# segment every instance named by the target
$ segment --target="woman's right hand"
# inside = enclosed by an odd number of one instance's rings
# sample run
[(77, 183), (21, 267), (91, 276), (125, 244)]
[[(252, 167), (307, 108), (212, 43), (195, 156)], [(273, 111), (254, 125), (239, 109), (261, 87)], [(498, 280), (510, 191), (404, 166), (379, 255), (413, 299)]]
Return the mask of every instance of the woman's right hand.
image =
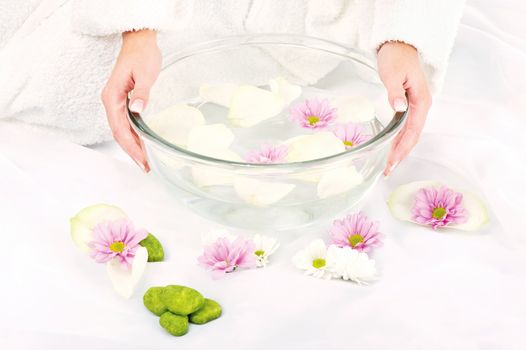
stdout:
[(150, 90), (158, 76), (160, 70), (162, 58), (160, 50), (157, 45), (156, 35), (155, 31), (145, 29), (138, 31), (123, 33), (123, 40), (121, 49), (112, 73), (102, 93), (102, 99), (106, 112), (109, 124), (115, 139), (128, 155), (140, 166), (143, 171), (148, 172), (149, 168), (143, 144), (138, 136), (131, 127), (127, 118), (126, 104), (128, 93), (132, 91), (129, 109), (137, 113), (141, 113), (147, 104)]

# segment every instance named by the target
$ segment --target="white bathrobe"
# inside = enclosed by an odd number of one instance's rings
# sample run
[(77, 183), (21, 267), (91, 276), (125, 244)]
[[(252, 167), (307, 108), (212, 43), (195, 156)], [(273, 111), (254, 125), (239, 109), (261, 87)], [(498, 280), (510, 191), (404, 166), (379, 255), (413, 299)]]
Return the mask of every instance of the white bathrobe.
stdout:
[(463, 0), (203, 0), (0, 0), (0, 119), (7, 122), (30, 124), (82, 144), (94, 144), (110, 139), (111, 135), (100, 100), (100, 93), (109, 75), (120, 46), (121, 32), (136, 29), (148, 28), (159, 30), (161, 48), (165, 54), (196, 42), (243, 33), (267, 33), (272, 32), (300, 34), (324, 38), (373, 52), (383, 43), (390, 40), (400, 40), (415, 46), (419, 51), (432, 87), (436, 91), (441, 85), (463, 7)]

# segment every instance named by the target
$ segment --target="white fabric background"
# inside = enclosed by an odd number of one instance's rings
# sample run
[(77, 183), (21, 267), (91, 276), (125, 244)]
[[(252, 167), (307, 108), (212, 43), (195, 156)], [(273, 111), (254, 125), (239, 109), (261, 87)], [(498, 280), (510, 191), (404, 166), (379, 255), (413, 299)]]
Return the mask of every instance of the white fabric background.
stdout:
[[(200, 233), (215, 226), (178, 205), (151, 176), (142, 175), (130, 161), (115, 160), (116, 148), (111, 145), (92, 150), (5, 124), (0, 124), (0, 230), (2, 238), (0, 305), (0, 349), (168, 349), (202, 349), (206, 348), (273, 349), (297, 348), (310, 349), (524, 349), (526, 345), (526, 240), (522, 217), (526, 214), (524, 180), (526, 173), (526, 66), (525, 5), (518, 1), (469, 1), (451, 60), (442, 96), (435, 103), (420, 144), (410, 158), (388, 180), (382, 180), (363, 206), (364, 212), (382, 222), (381, 227), (386, 236), (385, 246), (375, 254), (382, 278), (368, 288), (337, 281), (319, 281), (302, 275), (290, 262), (290, 256), (314, 238), (326, 236), (326, 226), (278, 236), (282, 244), (268, 268), (235, 273), (215, 282), (195, 262), (201, 251)], [(144, 280), (131, 300), (121, 299), (113, 293), (103, 267), (77, 251), (69, 237), (68, 218), (84, 206), (101, 201), (121, 206), (141, 226), (147, 227), (161, 239), (167, 251), (167, 261), (149, 265)], [(389, 191), (402, 182), (433, 177), (483, 194), (492, 212), (492, 223), (478, 234), (439, 233), (392, 220), (384, 203)], [(187, 284), (224, 305), (224, 317), (205, 326), (191, 326), (190, 332), (182, 338), (171, 337), (157, 324), (158, 320), (142, 306), (142, 295), (149, 286), (172, 283)]]

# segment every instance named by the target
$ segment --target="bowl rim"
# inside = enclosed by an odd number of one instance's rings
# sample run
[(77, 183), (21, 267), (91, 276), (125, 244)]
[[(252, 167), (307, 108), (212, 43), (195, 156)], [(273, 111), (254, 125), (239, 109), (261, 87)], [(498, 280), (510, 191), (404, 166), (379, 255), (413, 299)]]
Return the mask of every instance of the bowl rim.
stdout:
[[(139, 113), (133, 112), (129, 109), (129, 95), (126, 104), (127, 116), (133, 129), (143, 137), (157, 145), (172, 152), (176, 152), (186, 158), (191, 160), (214, 165), (232, 166), (248, 168), (262, 168), (287, 169), (305, 165), (312, 166), (321, 165), (331, 161), (340, 160), (349, 156), (366, 152), (378, 145), (389, 141), (400, 130), (407, 116), (407, 110), (402, 112), (395, 112), (390, 122), (374, 137), (359, 145), (343, 152), (324, 157), (305, 161), (281, 163), (252, 163), (233, 161), (208, 156), (190, 151), (166, 140), (160, 136), (149, 127)], [(328, 40), (310, 36), (272, 33), (274, 34), (246, 34), (230, 36), (191, 45), (166, 56), (164, 60), (170, 62), (161, 68), (161, 72), (167, 67), (189, 57), (221, 50), (227, 48), (243, 45), (277, 45), (303, 47), (323, 51), (352, 60), (376, 72), (374, 61), (368, 53)], [(321, 47), (311, 47), (310, 43), (319, 45)], [(308, 40), (308, 44), (303, 43)]]

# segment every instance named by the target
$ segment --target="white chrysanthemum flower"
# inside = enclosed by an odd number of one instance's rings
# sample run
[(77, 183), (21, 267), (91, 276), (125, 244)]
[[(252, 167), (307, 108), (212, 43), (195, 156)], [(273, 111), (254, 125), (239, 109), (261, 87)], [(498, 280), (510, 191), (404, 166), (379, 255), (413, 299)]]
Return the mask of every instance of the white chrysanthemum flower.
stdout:
[(294, 265), (299, 268), (305, 270), (305, 275), (311, 275), (317, 278), (321, 278), (330, 279), (332, 276), (331, 272), (327, 269), (327, 248), (323, 240), (318, 239), (311, 242), (309, 246), (295, 254), (293, 261)]
[(375, 260), (369, 258), (367, 254), (351, 248), (352, 247), (339, 247), (335, 245), (332, 245), (328, 248), (326, 256), (327, 268), (335, 277), (353, 281), (359, 284), (366, 284), (374, 280), (376, 276)]
[(268, 264), (268, 260), (269, 256), (275, 252), (279, 246), (278, 240), (272, 237), (257, 234), (254, 236), (253, 241), (255, 245), (255, 249), (254, 253), (256, 256), (256, 267), (264, 267)]

